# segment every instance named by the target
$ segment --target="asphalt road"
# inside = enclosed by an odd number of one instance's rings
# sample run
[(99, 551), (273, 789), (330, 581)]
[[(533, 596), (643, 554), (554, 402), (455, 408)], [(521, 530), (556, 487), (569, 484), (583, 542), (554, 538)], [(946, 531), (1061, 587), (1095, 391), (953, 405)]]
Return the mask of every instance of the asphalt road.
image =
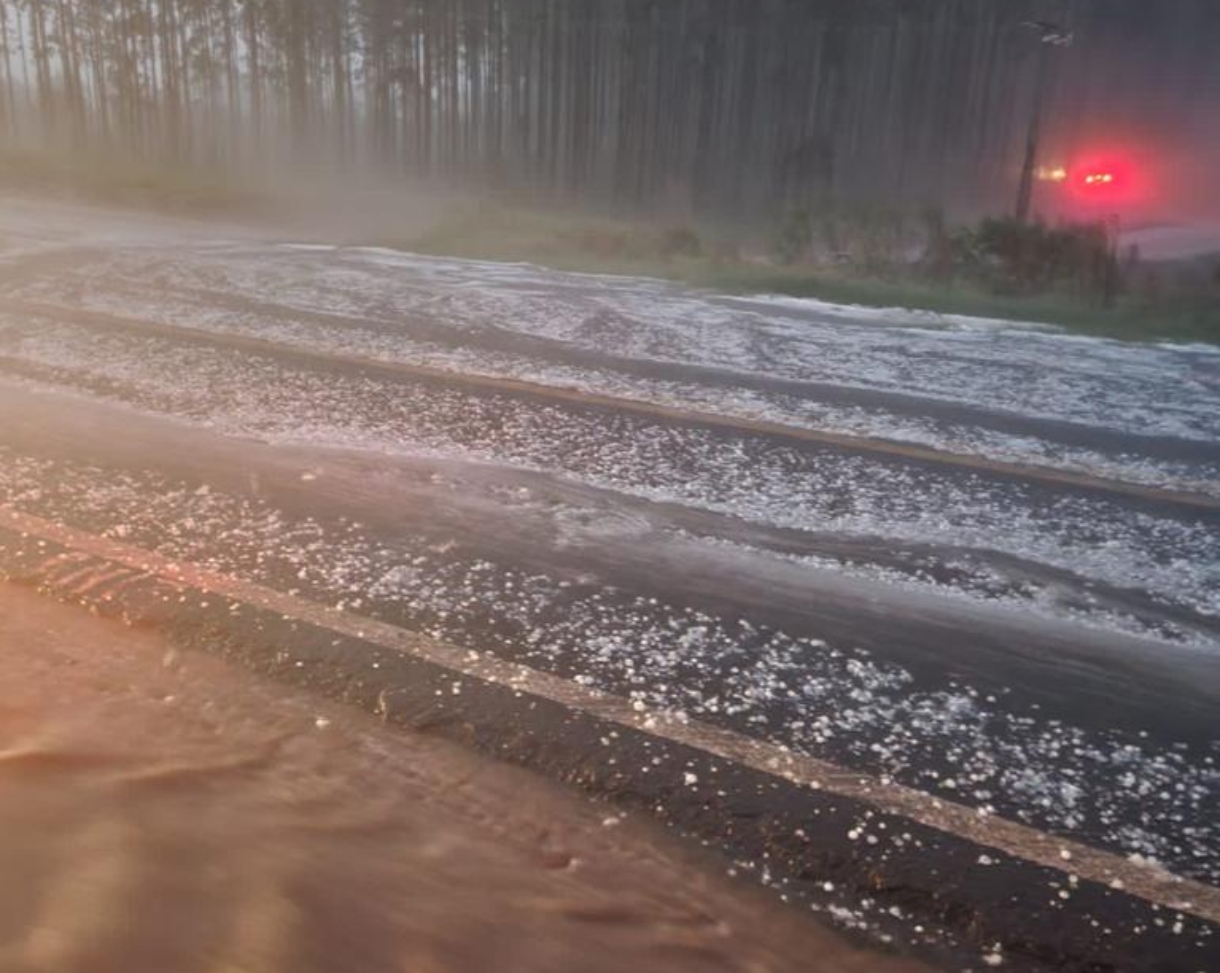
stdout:
[(257, 679), (202, 653), (183, 652), (155, 631), (132, 631), (15, 587), (0, 584), (0, 678), (10, 691), (0, 706), (0, 870), (0, 967), (6, 970), (107, 973), (135, 970), (368, 973), (408, 970), (502, 971), (698, 971), (702, 973), (919, 973), (927, 968), (852, 947), (742, 879), (728, 879), (707, 850), (693, 850), (642, 817), (623, 817), (524, 771), (419, 734), (403, 735), (343, 706)]
[[(1005, 324), (692, 293), (673, 286), (267, 239), (265, 234), (8, 201), (0, 212), (0, 516), (0, 570), (95, 607), (169, 627), (186, 640), (220, 632), (242, 661), (547, 772), (623, 804), (650, 809), (804, 908), (949, 969), (1202, 970), (1219, 966), (1220, 785), (1220, 351), (1201, 347), (1133, 346)], [(433, 648), (391, 651), (410, 636)], [(182, 583), (178, 565), (211, 573)]]

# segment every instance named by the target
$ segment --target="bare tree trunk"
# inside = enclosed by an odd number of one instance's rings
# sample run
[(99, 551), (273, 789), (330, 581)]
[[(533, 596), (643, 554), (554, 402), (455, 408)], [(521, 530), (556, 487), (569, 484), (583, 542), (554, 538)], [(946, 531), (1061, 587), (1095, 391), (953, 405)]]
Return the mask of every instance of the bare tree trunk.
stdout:
[(2, 116), (3, 120), (3, 130), (10, 135), (14, 132), (17, 122), (17, 111), (12, 68), (10, 38), (9, 9), (5, 0), (0, 0), (0, 46), (2, 46), (4, 91)]
[(248, 83), (251, 119), (251, 136), (255, 143), (261, 142), (264, 136), (263, 119), (263, 87), (262, 68), (260, 56), (260, 41), (258, 11), (255, 0), (245, 0), (245, 43), (249, 77)]
[(53, 132), (58, 120), (49, 64), (48, 42), (46, 37), (43, 0), (28, 0), (29, 42), (32, 45), (37, 83), (39, 112), (45, 129), (49, 126)]
[(106, 56), (101, 19), (101, 10), (97, 4), (91, 4), (88, 10), (88, 40), (92, 90), (91, 110), (95, 115), (99, 139), (104, 145), (109, 143), (111, 136), (111, 109), (109, 88), (106, 82)]

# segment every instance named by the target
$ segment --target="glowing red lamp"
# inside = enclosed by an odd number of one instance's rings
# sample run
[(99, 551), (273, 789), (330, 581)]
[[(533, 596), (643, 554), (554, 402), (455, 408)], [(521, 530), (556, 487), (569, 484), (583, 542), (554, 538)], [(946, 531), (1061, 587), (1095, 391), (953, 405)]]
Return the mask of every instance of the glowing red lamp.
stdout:
[(1132, 167), (1124, 161), (1112, 159), (1091, 161), (1074, 167), (1070, 182), (1076, 194), (1084, 199), (1089, 199), (1101, 202), (1121, 202), (1129, 200), (1134, 193), (1135, 177)]

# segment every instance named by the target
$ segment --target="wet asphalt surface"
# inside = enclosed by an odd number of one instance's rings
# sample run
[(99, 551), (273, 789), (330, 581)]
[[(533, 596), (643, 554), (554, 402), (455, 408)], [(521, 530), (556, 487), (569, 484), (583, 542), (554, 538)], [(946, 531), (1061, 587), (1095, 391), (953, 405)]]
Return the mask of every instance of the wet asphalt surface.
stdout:
[[(169, 229), (46, 228), (10, 211), (0, 297), (54, 304), (47, 317), (0, 310), (0, 504), (220, 570), (766, 740), (1215, 885), (1220, 879), (1220, 566), (1220, 511), (1010, 476), (819, 445), (428, 379), (370, 374), (347, 360), (356, 355), (510, 377), (747, 415), (1089, 473), (1102, 478), (1217, 495), (1220, 354), (1072, 340), (1038, 362), (1047, 334), (989, 333), (974, 322), (844, 320), (845, 311), (687, 296), (668, 287), (351, 251), (189, 238)], [(659, 816), (711, 844), (780, 891), (871, 937), (926, 951), (948, 969), (985, 968), (999, 955), (1008, 969), (1201, 970), (1216, 967), (1216, 928), (1020, 865), (978, 869), (979, 848), (940, 833), (918, 834), (919, 854), (867, 839), (863, 809), (841, 802), (809, 811), (809, 797), (740, 771), (713, 793), (663, 778), (647, 739), (617, 740), (608, 765), (604, 730), (565, 713), (523, 713), (513, 700), (470, 694), (436, 711), (431, 674), (402, 671), (402, 686), (430, 687), (404, 705), (402, 722), (441, 730)], [(316, 687), (370, 705), (379, 697), (351, 675), (360, 649), (262, 620), (237, 624), (188, 599), (168, 615), (162, 601), (131, 587), (108, 610), (156, 610), (157, 624), (226, 632), (236, 655), (272, 671), (285, 643), (310, 644)], [(211, 331), (211, 342), (117, 329), (73, 309)], [(0, 553), (4, 572), (38, 582), (41, 551), (8, 537)], [(225, 336), (246, 334), (283, 344), (284, 354), (225, 346)]]

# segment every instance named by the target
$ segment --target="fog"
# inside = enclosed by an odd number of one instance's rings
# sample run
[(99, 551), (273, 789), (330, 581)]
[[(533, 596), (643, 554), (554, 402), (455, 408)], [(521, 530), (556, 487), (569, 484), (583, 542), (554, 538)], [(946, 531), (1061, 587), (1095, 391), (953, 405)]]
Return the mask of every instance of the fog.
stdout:
[[(1075, 0), (978, 3), (974, 0), (819, 0), (815, 2), (679, 0), (193, 0), (4, 0), (0, 5), (4, 54), (0, 69), (0, 122), (7, 147), (57, 151), (75, 159), (102, 157), (272, 178), (287, 165), (323, 167), (344, 179), (373, 172), (596, 205), (622, 212), (666, 211), (738, 222), (770, 222), (795, 207), (921, 212), (931, 207), (964, 217), (1009, 212), (1016, 198), (1027, 134), (1044, 71), (1040, 163), (1074, 170), (1099, 158), (1120, 157), (1139, 177), (1128, 193), (1101, 205), (1135, 223), (1219, 216), (1220, 204), (1209, 177), (1219, 163), (1220, 7), (1208, 0)], [(1080, 206), (1057, 186), (1037, 192), (1035, 211), (1045, 216), (1079, 215)]]

